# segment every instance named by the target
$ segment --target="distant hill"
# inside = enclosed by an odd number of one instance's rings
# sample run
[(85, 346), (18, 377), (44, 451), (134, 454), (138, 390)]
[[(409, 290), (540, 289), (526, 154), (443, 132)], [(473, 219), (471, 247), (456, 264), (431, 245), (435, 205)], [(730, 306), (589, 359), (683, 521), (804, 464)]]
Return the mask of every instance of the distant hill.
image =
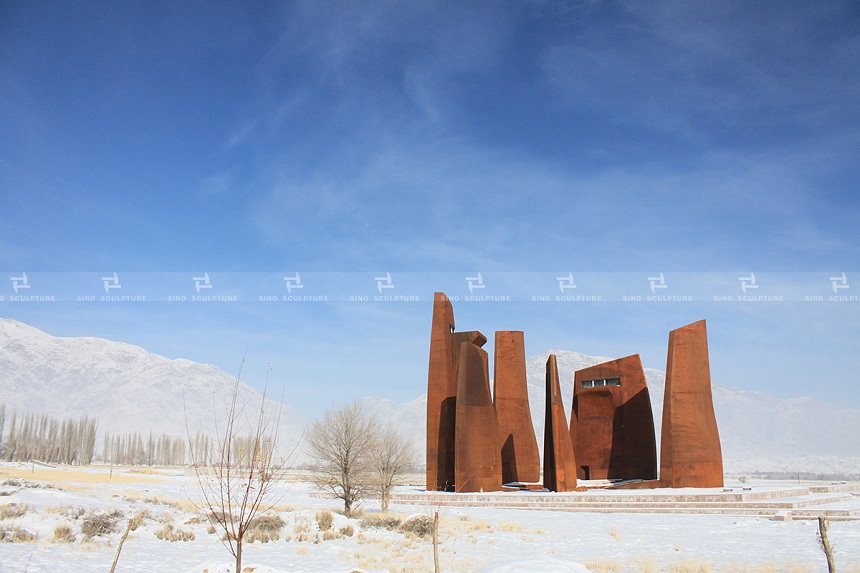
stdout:
[[(186, 435), (186, 413), (192, 431), (214, 432), (217, 420), (223, 422), (225, 403), (236, 377), (215, 367), (181, 359), (172, 360), (128, 344), (96, 338), (58, 338), (11, 319), (0, 319), (0, 404), (20, 412), (46, 413), (59, 418), (75, 418), (85, 414), (99, 419), (99, 433), (155, 432), (176, 436)], [(858, 473), (860, 458), (860, 410), (843, 408), (808, 398), (783, 399), (713, 383), (713, 395), (727, 473), (777, 472)], [(528, 359), (527, 370), (531, 411), (538, 443), (542, 449), (544, 413), (545, 363), (550, 352), (557, 354), (562, 393), (569, 417), (575, 371), (610, 359), (556, 349)], [(383, 420), (389, 420), (411, 438), (420, 459), (424, 460), (426, 394), (404, 404), (378, 397), (366, 397), (365, 404)], [(665, 373), (659, 369), (645, 368), (659, 443)], [(306, 417), (288, 405), (283, 405), (281, 442), (296, 443), (307, 423)], [(243, 383), (240, 391), (252, 411), (260, 404), (261, 394)]]
[[(226, 404), (237, 378), (215, 367), (181, 359), (174, 360), (153, 354), (140, 347), (98, 338), (82, 337), (55, 337), (12, 319), (0, 319), (0, 404), (5, 404), (8, 411), (43, 413), (62, 419), (86, 415), (97, 418), (99, 438), (106, 432), (117, 434), (136, 432), (186, 436), (186, 418), (191, 432), (214, 434), (225, 420)], [(286, 444), (297, 441), (307, 421), (296, 409), (285, 405), (281, 414), (282, 424), (281, 441)], [(248, 411), (259, 411), (262, 395), (244, 383), (240, 383), (241, 402), (248, 404)], [(267, 400), (267, 407), (274, 409), (279, 403)]]

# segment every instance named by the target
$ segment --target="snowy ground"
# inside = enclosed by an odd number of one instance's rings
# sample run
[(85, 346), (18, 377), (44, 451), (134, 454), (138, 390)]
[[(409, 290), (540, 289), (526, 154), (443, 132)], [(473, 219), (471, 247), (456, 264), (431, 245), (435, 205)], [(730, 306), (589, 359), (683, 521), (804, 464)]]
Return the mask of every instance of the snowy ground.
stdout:
[[(753, 517), (684, 515), (579, 513), (483, 508), (441, 508), (441, 568), (448, 572), (519, 573), (528, 571), (578, 573), (588, 570), (597, 572), (811, 572), (826, 571), (826, 562), (817, 540), (817, 524), (813, 521), (775, 521)], [(85, 539), (82, 522), (93, 513), (121, 512), (118, 526), (124, 530), (127, 520), (142, 509), (149, 515), (125, 543), (116, 572), (143, 573), (169, 566), (171, 571), (186, 573), (225, 573), (232, 570), (230, 555), (188, 498), (197, 499), (196, 481), (181, 470), (140, 471), (74, 468), (53, 470), (6, 464), (0, 469), (0, 536), (14, 541), (0, 544), (0, 573), (15, 573), (108, 571), (116, 553), (120, 532)], [(243, 565), (256, 573), (384, 571), (397, 572), (432, 571), (432, 545), (428, 539), (363, 524), (362, 518), (348, 519), (336, 513), (327, 540), (315, 521), (318, 510), (338, 510), (336, 502), (311, 498), (309, 485), (300, 481), (283, 488), (276, 513), (286, 522), (277, 541), (246, 544)], [(860, 521), (832, 521), (830, 535), (840, 572), (860, 573)], [(155, 536), (170, 523), (175, 531), (194, 533), (193, 541), (164, 541)], [(432, 507), (397, 507), (393, 511), (405, 518), (409, 514), (430, 515)], [(54, 539), (57, 527), (67, 526), (75, 539), (71, 542)], [(364, 507), (364, 518), (379, 515), (378, 506), (371, 502)], [(28, 541), (24, 532), (37, 536)]]

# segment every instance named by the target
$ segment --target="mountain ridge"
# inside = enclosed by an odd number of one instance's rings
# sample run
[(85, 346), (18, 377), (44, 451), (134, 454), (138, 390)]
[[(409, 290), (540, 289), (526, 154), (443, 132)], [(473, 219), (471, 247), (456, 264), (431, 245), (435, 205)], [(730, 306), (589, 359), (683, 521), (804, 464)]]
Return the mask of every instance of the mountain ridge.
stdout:
[[(104, 432), (123, 434), (134, 431), (183, 436), (190, 432), (214, 433), (226, 410), (224, 403), (237, 378), (212, 365), (162, 357), (135, 345), (92, 337), (55, 337), (13, 319), (0, 318), (0, 404), (20, 412), (45, 413), (62, 419), (89, 415), (98, 418), (100, 438)], [(745, 473), (757, 471), (844, 473), (860, 466), (860, 444), (853, 438), (860, 434), (860, 410), (841, 408), (810, 397), (779, 399), (768, 395), (713, 383), (712, 388), (726, 472)], [(542, 449), (545, 364), (550, 353), (556, 353), (565, 411), (569, 417), (575, 371), (612, 359), (563, 350), (549, 350), (527, 359), (527, 378), (531, 413), (538, 444)], [(424, 458), (426, 394), (402, 404), (382, 397), (368, 397), (363, 400), (369, 410), (410, 437), (420, 460)], [(659, 448), (665, 372), (652, 368), (645, 368)], [(297, 444), (309, 420), (293, 407), (283, 404), (281, 441)], [(240, 382), (241, 397), (252, 409), (260, 406), (263, 396), (244, 382)], [(267, 399), (267, 408), (278, 408), (278, 403)]]
[[(154, 354), (131, 344), (92, 337), (55, 337), (12, 319), (0, 318), (0, 401), (8, 410), (45, 414), (64, 419), (85, 415), (97, 418), (99, 438), (105, 433), (118, 434), (137, 432), (182, 436), (199, 431), (213, 435), (220, 430), (219, 421), (225, 420), (228, 400), (237, 378), (210, 364), (199, 364), (183, 358), (173, 359)], [(283, 426), (281, 437), (293, 442), (306, 424), (304, 417), (294, 408), (284, 405), (281, 411)], [(249, 411), (259, 410), (264, 396), (240, 380), (239, 384), (240, 402), (247, 403)], [(266, 398), (266, 407), (274, 413), (281, 405)]]

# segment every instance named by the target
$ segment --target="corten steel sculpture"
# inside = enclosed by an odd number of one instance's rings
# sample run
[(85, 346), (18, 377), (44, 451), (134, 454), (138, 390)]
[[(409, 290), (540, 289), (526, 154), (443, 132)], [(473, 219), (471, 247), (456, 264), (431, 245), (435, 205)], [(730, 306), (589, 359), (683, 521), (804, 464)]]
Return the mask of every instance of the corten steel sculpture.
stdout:
[[(661, 487), (721, 487), (723, 483), (722, 456), (712, 399), (705, 320), (670, 331), (663, 414), (659, 481), (654, 479), (656, 460), (653, 421), (646, 382), (638, 354), (576, 372), (571, 421), (568, 427), (560, 392), (556, 355), (550, 355), (546, 367), (546, 414), (544, 440), (543, 485), (551, 491), (574, 491), (578, 478), (643, 479), (617, 486), (630, 488)], [(471, 492), (500, 490), (503, 482), (537, 482), (539, 465), (536, 443), (528, 404), (523, 333), (518, 331), (496, 332), (496, 394), (490, 398), (487, 352), (481, 348), (488, 340), (479, 331), (454, 332), (453, 306), (443, 292), (434, 294), (428, 377), (426, 489)]]
[(442, 491), (453, 490), (455, 486), (456, 416), (459, 358), (461, 343), (466, 342), (479, 347), (486, 343), (486, 336), (476, 331), (454, 333), (454, 324), (453, 308), (445, 293), (438, 292), (434, 294), (434, 304), (431, 334), (428, 376), (427, 415), (426, 486), (429, 491)]
[(495, 335), (494, 358), (494, 394), (493, 398), (498, 424), (499, 446), (501, 458), (502, 483), (521, 482), (538, 482), (540, 478), (540, 456), (531, 416), (528, 395), (524, 341), (523, 331), (497, 331)]
[(455, 492), (476, 492), (499, 491), (502, 487), (500, 450), (498, 444), (497, 419), (490, 392), (488, 369), (488, 353), (479, 346), (468, 341), (462, 341), (459, 346), (458, 386), (456, 407)]
[(574, 491), (577, 485), (575, 457), (560, 391), (556, 356), (550, 353), (546, 366), (546, 407), (544, 437), (544, 457), (543, 484), (546, 489), (557, 492)]
[(431, 332), (428, 378), (427, 413), (426, 488), (430, 491), (446, 490), (454, 486), (455, 442), (455, 413), (457, 389), (457, 379), (455, 374), (453, 340), (454, 318), (452, 305), (444, 293), (436, 292), (434, 296), (433, 314)]
[(720, 441), (713, 406), (710, 376), (706, 324), (702, 320), (669, 332), (669, 340), (663, 413), (659, 480), (662, 487), (722, 487), (724, 482)]
[(600, 364), (577, 371), (575, 375), (570, 430), (577, 466), (577, 476), (582, 479), (654, 480), (657, 476), (657, 454), (652, 409), (641, 359), (638, 354)]

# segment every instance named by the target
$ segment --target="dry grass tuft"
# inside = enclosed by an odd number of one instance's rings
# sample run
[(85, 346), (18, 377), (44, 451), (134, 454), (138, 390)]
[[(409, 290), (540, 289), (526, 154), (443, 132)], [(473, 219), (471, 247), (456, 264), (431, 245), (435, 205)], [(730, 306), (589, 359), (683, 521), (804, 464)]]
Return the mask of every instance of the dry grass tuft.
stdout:
[(657, 570), (654, 562), (652, 558), (646, 555), (636, 560), (631, 560), (628, 564), (629, 569), (638, 573), (655, 573)]
[(165, 523), (163, 528), (155, 532), (155, 536), (160, 540), (172, 542), (183, 541), (181, 542), (192, 541), (195, 539), (193, 532), (186, 530), (182, 530), (174, 527), (173, 523)]
[(295, 511), (295, 507), (291, 505), (285, 504), (275, 504), (267, 509), (276, 513), (291, 513)]
[(511, 533), (523, 533), (527, 531), (527, 527), (523, 525), (518, 523), (506, 522), (500, 522), (498, 525), (498, 531), (502, 532)]
[(46, 508), (46, 512), (60, 515), (76, 521), (86, 513), (85, 507), (63, 505), (58, 507), (50, 507)]
[[(115, 471), (112, 476), (108, 473), (96, 470), (47, 469), (38, 469), (34, 471), (14, 468), (1, 468), (0, 473), (0, 478), (8, 478), (13, 480), (22, 479), (33, 481), (46, 482), (50, 484), (79, 484), (88, 485), (134, 483), (157, 483), (163, 479), (153, 476), (129, 475)], [(87, 489), (79, 485), (76, 489)]]
[(184, 525), (197, 525), (203, 523), (211, 523), (206, 515), (198, 514), (191, 517), (184, 521)]
[(667, 568), (668, 573), (711, 573), (712, 569), (711, 563), (695, 559), (685, 559), (685, 560), (669, 564)]
[(595, 573), (620, 573), (622, 566), (620, 562), (608, 560), (606, 561), (596, 561), (586, 562), (585, 564), (588, 569)]
[(317, 511), (315, 518), (320, 531), (325, 532), (329, 531), (331, 529), (333, 522), (333, 514), (329, 511), (325, 510)]
[[(416, 544), (413, 539), (403, 538), (396, 540), (389, 538), (370, 536), (359, 534), (356, 539), (366, 548), (351, 551), (350, 558), (356, 561), (363, 570), (387, 570), (391, 573), (412, 573), (416, 571), (432, 571), (432, 558), (425, 544)], [(446, 570), (469, 570), (460, 568), (453, 569), (446, 567)]]
[(128, 470), (128, 473), (134, 474), (151, 475), (159, 475), (159, 476), (164, 474), (164, 469), (146, 468), (140, 468), (136, 467)]
[(2, 506), (0, 506), (0, 520), (15, 519), (20, 518), (32, 509), (30, 505), (24, 504), (9, 503)]
[(318, 542), (316, 532), (311, 532), (313, 526), (313, 522), (307, 515), (299, 514), (296, 517), (293, 527), (293, 532), (290, 536), (286, 537), (286, 541), (305, 542), (309, 541)]
[(180, 512), (189, 513), (197, 513), (201, 511), (200, 506), (191, 500), (185, 498), (176, 500), (174, 499), (159, 498), (158, 496), (148, 496), (126, 495), (125, 500), (131, 503), (144, 503), (154, 505), (164, 505)]
[(360, 520), (360, 524), (363, 529), (385, 529), (391, 531), (396, 531), (402, 522), (402, 517), (392, 514), (371, 514), (364, 517)]
[(621, 536), (620, 532), (617, 527), (613, 526), (609, 531), (609, 535), (615, 539), (617, 541), (621, 541)]
[(30, 532), (19, 527), (15, 526), (7, 529), (0, 526), (0, 542), (11, 543), (31, 543), (37, 541), (37, 535)]
[(54, 543), (71, 543), (75, 542), (76, 538), (71, 526), (67, 524), (61, 524), (54, 527), (53, 538), (50, 540)]
[(175, 509), (185, 513), (195, 513), (200, 510), (199, 505), (188, 499), (180, 499), (178, 500), (170, 500), (163, 502), (166, 504)]

